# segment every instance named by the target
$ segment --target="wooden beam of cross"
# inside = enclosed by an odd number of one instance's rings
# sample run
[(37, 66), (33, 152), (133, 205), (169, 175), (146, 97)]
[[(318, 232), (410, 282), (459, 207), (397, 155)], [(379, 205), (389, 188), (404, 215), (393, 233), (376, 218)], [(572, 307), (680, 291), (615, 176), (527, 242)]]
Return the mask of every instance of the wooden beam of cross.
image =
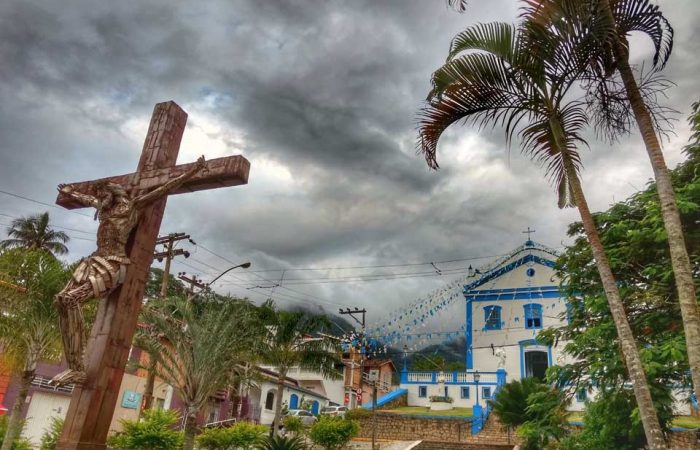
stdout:
[[(119, 394), (124, 370), (137, 324), (137, 320), (167, 198), (167, 195), (141, 211), (139, 223), (131, 234), (125, 250), (130, 261), (123, 283), (105, 299), (101, 300), (85, 354), (85, 383), (77, 385), (73, 393), (61, 438), (57, 446), (58, 450), (103, 450)], [(164, 102), (155, 106), (137, 169), (135, 173), (70, 185), (77, 191), (90, 194), (95, 191), (97, 183), (107, 181), (119, 184), (131, 192), (148, 191), (163, 185), (189, 169), (191, 164), (175, 165), (188, 115), (175, 102)], [(180, 193), (247, 184), (250, 163), (241, 155), (206, 161), (206, 167), (172, 193)], [(69, 209), (83, 207), (68, 196), (60, 193), (56, 203)]]

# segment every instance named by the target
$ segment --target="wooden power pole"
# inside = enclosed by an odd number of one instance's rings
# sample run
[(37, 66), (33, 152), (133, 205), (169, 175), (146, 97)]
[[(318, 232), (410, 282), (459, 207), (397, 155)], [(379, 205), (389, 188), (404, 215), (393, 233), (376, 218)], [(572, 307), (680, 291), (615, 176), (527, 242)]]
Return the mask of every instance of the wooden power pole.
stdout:
[[(188, 251), (181, 249), (174, 249), (175, 243), (185, 239), (190, 239), (190, 235), (183, 233), (171, 233), (165, 236), (161, 236), (156, 239), (156, 245), (165, 245), (165, 252), (154, 252), (154, 258), (161, 262), (165, 259), (165, 265), (161, 283), (160, 296), (162, 298), (166, 297), (169, 282), (171, 262), (176, 256), (184, 256), (188, 258), (190, 254)], [(152, 408), (156, 366), (156, 359), (151, 355), (149, 355), (149, 364), (147, 370), (147, 377), (141, 407), (140, 414), (144, 411)]]
[(171, 263), (172, 259), (177, 256), (185, 256), (186, 259), (191, 255), (188, 251), (181, 249), (174, 249), (175, 243), (181, 240), (190, 239), (190, 235), (183, 233), (171, 233), (165, 236), (158, 237), (156, 241), (156, 245), (164, 245), (166, 249), (162, 252), (154, 252), (154, 258), (161, 262), (165, 259), (165, 264), (160, 293), (160, 297), (165, 297), (167, 294)]
[(178, 278), (183, 281), (189, 284), (189, 294), (190, 298), (194, 296), (194, 291), (195, 287), (203, 290), (207, 288), (207, 285), (200, 279), (198, 279), (196, 275), (192, 275), (192, 277), (188, 277), (186, 272), (178, 272)]

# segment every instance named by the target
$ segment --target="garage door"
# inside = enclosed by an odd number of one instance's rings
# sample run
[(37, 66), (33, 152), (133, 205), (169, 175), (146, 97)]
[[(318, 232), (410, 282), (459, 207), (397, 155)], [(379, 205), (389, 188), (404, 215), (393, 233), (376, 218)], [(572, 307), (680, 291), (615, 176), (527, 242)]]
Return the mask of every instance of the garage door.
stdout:
[(32, 395), (26, 418), (26, 425), (23, 434), (28, 439), (37, 447), (40, 443), (40, 439), (44, 432), (48, 429), (53, 417), (65, 418), (70, 401), (70, 396), (46, 392), (34, 392)]

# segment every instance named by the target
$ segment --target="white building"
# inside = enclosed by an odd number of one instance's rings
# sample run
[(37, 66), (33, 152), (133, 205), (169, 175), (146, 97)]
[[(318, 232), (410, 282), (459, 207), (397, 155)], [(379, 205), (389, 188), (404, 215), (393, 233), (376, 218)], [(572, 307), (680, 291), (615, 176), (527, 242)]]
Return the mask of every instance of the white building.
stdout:
[[(568, 319), (566, 298), (559, 290), (559, 281), (553, 268), (558, 254), (553, 250), (529, 240), (525, 244), (477, 275), (474, 281), (464, 286), (463, 293), (466, 304), (465, 331), (467, 350), (465, 357), (467, 371), (440, 373), (403, 371), (401, 375), (401, 388), (407, 390), (408, 404), (414, 406), (429, 406), (431, 396), (450, 396), (457, 407), (474, 407), (478, 402), (482, 405), (493, 396), (499, 387), (509, 381), (532, 377), (543, 379), (547, 368), (555, 364), (566, 364), (573, 359), (564, 353), (565, 341), (551, 347), (537, 341), (537, 334), (544, 329), (565, 325)], [(677, 389), (674, 394), (677, 400), (674, 406), (676, 414), (689, 414), (688, 392)], [(580, 391), (575, 394), (568, 409), (575, 411), (583, 410), (585, 399), (595, 392)]]

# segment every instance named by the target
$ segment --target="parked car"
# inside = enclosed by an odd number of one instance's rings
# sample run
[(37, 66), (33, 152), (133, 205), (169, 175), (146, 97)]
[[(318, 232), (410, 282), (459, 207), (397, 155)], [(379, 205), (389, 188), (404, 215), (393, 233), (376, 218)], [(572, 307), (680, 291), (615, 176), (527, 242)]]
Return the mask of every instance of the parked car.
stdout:
[(322, 409), (320, 414), (322, 415), (335, 416), (344, 417), (348, 409), (346, 406), (327, 406)]
[(309, 426), (314, 424), (317, 419), (311, 412), (305, 410), (293, 409), (287, 412), (286, 416), (294, 416), (299, 418), (305, 426)]

